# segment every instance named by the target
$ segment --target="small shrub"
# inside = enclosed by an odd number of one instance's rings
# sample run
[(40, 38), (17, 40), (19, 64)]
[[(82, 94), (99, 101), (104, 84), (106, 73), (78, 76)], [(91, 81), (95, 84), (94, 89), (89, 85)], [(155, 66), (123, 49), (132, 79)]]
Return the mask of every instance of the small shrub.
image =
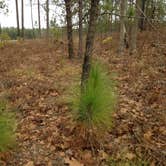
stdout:
[(6, 109), (7, 107), (5, 103), (6, 102), (0, 101), (0, 152), (8, 150), (8, 148), (11, 148), (14, 144), (15, 146), (15, 136), (14, 131), (15, 133), (16, 124), (14, 115), (10, 112), (9, 113)]
[(3, 33), (1, 34), (0, 35), (0, 40), (2, 41), (6, 41), (10, 40), (10, 38), (8, 34), (7, 33)]
[(9, 39), (10, 41), (10, 38), (8, 34), (7, 33), (4, 33), (0, 34), (0, 48), (4, 48), (8, 41)]
[(102, 44), (105, 44), (113, 42), (112, 41), (112, 36), (110, 36), (106, 38), (102, 41)]
[(6, 110), (7, 101), (3, 99), (1, 99), (0, 102), (0, 113), (1, 113), (5, 110)]
[(77, 122), (81, 124), (84, 128), (90, 130), (88, 131), (93, 131), (98, 130), (94, 133), (98, 133), (101, 131), (106, 131), (111, 128), (112, 122), (112, 116), (114, 111), (114, 107), (116, 102), (116, 97), (114, 89), (114, 85), (107, 74), (108, 73), (103, 70), (103, 68), (100, 64), (96, 63), (97, 64), (93, 64), (91, 69), (89, 78), (86, 83), (82, 91), (78, 90), (77, 91), (75, 98), (74, 105), (73, 103), (74, 109), (74, 117), (76, 118)]

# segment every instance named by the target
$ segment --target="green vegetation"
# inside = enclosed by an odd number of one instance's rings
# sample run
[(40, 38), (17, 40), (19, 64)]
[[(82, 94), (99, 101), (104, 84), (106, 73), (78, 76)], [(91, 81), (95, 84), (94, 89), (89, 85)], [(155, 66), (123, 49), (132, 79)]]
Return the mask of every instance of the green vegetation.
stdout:
[[(18, 39), (17, 32), (17, 28), (11, 27), (9, 28), (3, 28), (1, 29), (2, 33), (3, 34), (4, 33), (9, 35), (7, 36), (9, 36), (11, 40), (17, 40)], [(25, 29), (25, 38), (28, 39), (32, 39), (37, 37), (38, 35), (38, 29), (34, 29), (35, 36), (34, 37), (33, 30), (31, 29)]]
[(110, 166), (149, 166), (149, 163), (146, 161), (141, 160), (139, 159), (132, 161), (115, 161), (111, 159), (108, 161), (107, 160), (107, 165)]
[(15, 134), (14, 134), (16, 126), (16, 122), (15, 119), (14, 114), (8, 111), (7, 110), (7, 102), (2, 100), (0, 102), (0, 152), (3, 151), (7, 151), (7, 150), (15, 145)]
[(0, 48), (4, 48), (8, 41), (9, 39), (10, 41), (10, 38), (8, 34), (7, 33), (4, 33), (0, 34)]
[(80, 90), (76, 94), (74, 104), (74, 116), (77, 120), (78, 122), (82, 124), (85, 128), (95, 130), (93, 129), (97, 129), (104, 130), (105, 131), (111, 127), (112, 121), (112, 115), (114, 111), (114, 107), (116, 102), (116, 96), (114, 90), (114, 85), (107, 74), (103, 69), (103, 67), (97, 63), (93, 64), (91, 70), (89, 78), (80, 94)]

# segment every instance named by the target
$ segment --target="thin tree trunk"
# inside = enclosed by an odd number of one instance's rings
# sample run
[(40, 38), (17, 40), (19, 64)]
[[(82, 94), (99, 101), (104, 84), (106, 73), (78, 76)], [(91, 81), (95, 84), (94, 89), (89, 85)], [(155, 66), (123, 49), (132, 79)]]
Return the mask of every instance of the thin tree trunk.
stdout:
[(144, 24), (145, 28), (145, 29), (149, 29), (148, 17), (149, 18), (150, 17), (149, 14), (150, 10), (149, 12), (150, 2), (152, 1), (148, 0), (147, 0), (145, 8), (145, 16), (146, 16)]
[(83, 88), (84, 84), (89, 77), (91, 66), (91, 60), (93, 48), (95, 35), (95, 29), (96, 25), (99, 12), (99, 1), (101, 0), (91, 0), (90, 18), (89, 22), (88, 31), (86, 42), (86, 49), (85, 53), (83, 66), (82, 71), (82, 86)]
[[(118, 20), (119, 16), (115, 15), (115, 22), (114, 20), (115, 27), (115, 31), (118, 31), (119, 33), (119, 21)], [(114, 4), (115, 12), (118, 12), (118, 7), (120, 2), (117, 0), (115, 0), (115, 6)]]
[(49, 38), (49, 0), (46, 0), (46, 20), (47, 34), (47, 38)]
[(125, 17), (124, 17), (126, 14), (126, 7), (127, 3), (126, 0), (121, 0), (120, 5), (120, 16), (121, 14), (120, 19), (120, 39), (119, 48), (119, 52), (121, 55), (124, 51), (125, 45), (125, 32), (126, 34), (125, 25)]
[(21, 4), (22, 16), (22, 34), (21, 35), (24, 40), (24, 0), (21, 0)]
[(132, 22), (131, 33), (130, 49), (130, 53), (131, 55), (137, 52), (137, 38), (138, 24), (139, 10), (138, 11), (139, 4), (139, 0), (136, 0), (135, 9), (134, 21)]
[(1, 24), (0, 22), (0, 35), (2, 33), (2, 29)]
[[(109, 24), (110, 24), (110, 31), (109, 31), (109, 34), (111, 35), (113, 31), (113, 27), (112, 27), (113, 26), (113, 15), (111, 10), (111, 13), (109, 14)], [(111, 4), (112, 4), (112, 6), (114, 6), (114, 0), (111, 0)], [(112, 10), (112, 9), (111, 9)]]
[(83, 15), (82, 17), (83, 2), (82, 0), (79, 0), (79, 41), (78, 56), (81, 57), (82, 57), (83, 51), (83, 32), (82, 19)]
[(68, 44), (68, 49), (69, 57), (71, 60), (74, 56), (73, 43), (73, 37), (72, 22), (72, 17), (71, 6), (71, 2), (73, 1), (69, 0), (65, 0), (66, 12), (67, 27)]
[(113, 25), (113, 15), (111, 13), (110, 18), (110, 34), (112, 34), (113, 30), (112, 23)]
[(40, 0), (38, 0), (38, 21), (39, 31), (39, 35), (41, 38), (41, 27), (40, 14)]
[(31, 21), (33, 33), (33, 38), (35, 38), (34, 26), (33, 19), (33, 10), (32, 6), (33, 8), (32, 4), (32, 0), (30, 0), (31, 12)]
[(19, 15), (18, 4), (18, 0), (15, 0), (16, 10), (16, 14), (17, 28), (17, 36), (20, 37), (20, 32), (19, 19)]
[(146, 0), (141, 0), (141, 11), (142, 9), (140, 16), (141, 16), (140, 20), (139, 27), (141, 31), (145, 30), (144, 22), (145, 20), (145, 13), (144, 15), (145, 11), (145, 8)]

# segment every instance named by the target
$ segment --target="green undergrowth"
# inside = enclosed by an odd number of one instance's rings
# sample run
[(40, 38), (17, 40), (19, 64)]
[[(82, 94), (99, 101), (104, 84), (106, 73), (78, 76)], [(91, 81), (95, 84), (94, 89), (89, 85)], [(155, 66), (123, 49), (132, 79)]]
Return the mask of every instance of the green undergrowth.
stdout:
[(0, 48), (4, 48), (7, 44), (7, 43), (10, 39), (9, 35), (7, 33), (3, 33), (1, 34), (0, 35)]
[(109, 166), (150, 166), (149, 162), (139, 159), (132, 161), (121, 161), (117, 162), (119, 161), (114, 161), (113, 159), (109, 159), (111, 160), (107, 161), (106, 165)]
[(15, 132), (16, 126), (16, 122), (14, 113), (10, 112), (8, 109), (7, 101), (3, 100), (0, 100), (0, 152), (8, 151), (10, 148), (14, 147), (14, 146), (16, 143)]
[(85, 128), (95, 130), (93, 129), (100, 131), (105, 131), (111, 127), (112, 125), (112, 116), (114, 112), (115, 108), (116, 100), (117, 100), (115, 90), (115, 83), (111, 80), (109, 75), (104, 66), (98, 63), (94, 63), (91, 68), (90, 74), (89, 78), (85, 84), (83, 90), (79, 90), (82, 88), (79, 86), (75, 88), (74, 87), (73, 108), (73, 114), (78, 123), (83, 125)]

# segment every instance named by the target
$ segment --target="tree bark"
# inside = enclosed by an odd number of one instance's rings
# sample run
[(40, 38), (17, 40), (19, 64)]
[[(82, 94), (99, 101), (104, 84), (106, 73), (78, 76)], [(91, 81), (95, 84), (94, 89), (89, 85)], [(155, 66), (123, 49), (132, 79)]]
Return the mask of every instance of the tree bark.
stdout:
[(101, 0), (91, 0), (90, 18), (89, 23), (87, 36), (86, 43), (86, 49), (84, 57), (84, 61), (82, 69), (82, 86), (83, 88), (84, 84), (89, 77), (91, 66), (91, 60), (93, 48), (95, 35), (95, 29), (97, 21), (97, 20), (99, 13), (99, 1)]
[(67, 27), (68, 44), (68, 49), (69, 59), (72, 59), (74, 57), (73, 42), (73, 37), (72, 22), (72, 17), (71, 6), (71, 2), (73, 1), (69, 0), (65, 0), (66, 12)]
[(119, 48), (119, 52), (121, 55), (124, 51), (125, 45), (125, 32), (126, 34), (125, 22), (126, 8), (127, 3), (126, 0), (121, 0), (120, 5), (120, 39)]
[(22, 16), (22, 34), (21, 35), (24, 40), (24, 0), (21, 0), (21, 4)]
[(78, 57), (82, 57), (83, 51), (83, 31), (82, 20), (83, 16), (82, 12), (83, 8), (83, 1), (81, 0), (79, 0), (79, 44), (78, 53)]
[(0, 35), (2, 33), (2, 29), (1, 24), (0, 22)]
[(48, 39), (49, 37), (49, 0), (46, 0), (46, 23), (47, 33), (46, 31), (47, 35), (46, 33)]
[(18, 4), (18, 0), (15, 0), (16, 10), (16, 14), (17, 28), (17, 36), (20, 37), (20, 30), (19, 19), (19, 15)]
[(113, 30), (113, 26), (112, 28), (113, 22), (113, 16), (111, 12), (110, 17), (110, 34), (112, 34)]
[(146, 0), (141, 0), (141, 11), (142, 9), (140, 16), (141, 16), (139, 24), (139, 27), (141, 31), (144, 31), (145, 29), (144, 23), (145, 19), (145, 13), (144, 15), (145, 11)]
[(30, 0), (31, 12), (31, 21), (33, 33), (33, 38), (35, 38), (34, 26), (33, 19), (33, 7), (32, 0)]
[(40, 0), (38, 0), (38, 21), (39, 31), (39, 35), (41, 38), (41, 27), (40, 14)]
[(136, 0), (135, 8), (134, 21), (133, 20), (131, 27), (132, 25), (131, 29), (131, 33), (130, 48), (130, 53), (131, 55), (137, 52), (137, 38), (138, 24), (139, 11), (138, 6), (139, 8), (139, 0)]

